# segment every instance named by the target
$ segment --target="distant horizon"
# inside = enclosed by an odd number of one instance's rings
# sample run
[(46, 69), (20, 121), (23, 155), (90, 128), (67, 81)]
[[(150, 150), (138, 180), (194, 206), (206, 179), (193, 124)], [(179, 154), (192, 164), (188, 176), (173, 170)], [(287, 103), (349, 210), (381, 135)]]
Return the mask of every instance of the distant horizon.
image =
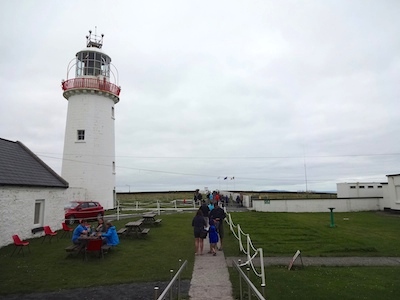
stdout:
[[(299, 191), (277, 190), (259, 190), (261, 191), (253, 190), (219, 190), (220, 192), (228, 192), (237, 193), (241, 192), (258, 193), (306, 193), (305, 191)], [(193, 190), (181, 190), (159, 191), (119, 191), (115, 192), (118, 194), (147, 193), (194, 193), (195, 189)], [(337, 191), (310, 191), (307, 193), (317, 194), (337, 194)], [(200, 188), (200, 192), (204, 193), (206, 191), (201, 189)], [(212, 192), (214, 191), (209, 191)]]

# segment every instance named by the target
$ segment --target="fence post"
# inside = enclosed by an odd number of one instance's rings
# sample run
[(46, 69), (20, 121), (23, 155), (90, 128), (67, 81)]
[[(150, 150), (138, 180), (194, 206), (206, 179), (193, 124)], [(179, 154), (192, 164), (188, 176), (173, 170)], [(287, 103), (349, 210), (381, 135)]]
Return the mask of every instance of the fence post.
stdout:
[[(181, 282), (181, 273), (179, 273), (178, 278), (178, 300), (180, 299), (181, 287), (180, 288)], [(182, 260), (180, 259), (179, 258), (178, 265), (179, 263), (178, 270), (179, 270), (182, 264), (181, 265)]]
[(140, 202), (136, 201), (136, 212), (138, 209), (139, 203)]
[(153, 299), (157, 300), (158, 299), (158, 295), (159, 287), (157, 286), (154, 287), (154, 292), (155, 298)]
[(160, 204), (159, 200), (157, 200), (157, 203), (158, 215), (162, 214), (161, 213), (160, 208)]
[[(243, 298), (242, 281), (242, 277), (239, 273), (239, 286), (240, 300), (244, 299)], [(241, 259), (238, 259), (238, 264), (240, 267), (241, 263)]]
[(239, 244), (239, 248), (240, 252), (244, 252), (244, 248), (242, 243), (241, 232), (240, 224), (237, 224), (238, 232)]
[(230, 228), (231, 233), (233, 230), (233, 224), (231, 214), (228, 214), (228, 217)]
[[(248, 285), (248, 299), (251, 299), (251, 288), (249, 284)], [(247, 272), (247, 276), (250, 281), (251, 281), (250, 278), (250, 267), (248, 267), (246, 268)]]
[[(172, 300), (173, 294), (173, 290), (171, 287), (170, 292), (170, 299)], [(170, 275), (170, 280), (172, 280), (173, 276), (173, 271), (171, 268), (170, 272), (171, 276)]]
[(261, 248), (258, 249), (260, 255), (260, 259), (261, 275), (261, 282), (262, 292), (265, 299), (265, 285), (266, 287), (265, 280), (265, 272), (264, 268), (263, 253), (263, 249)]
[(248, 234), (246, 234), (247, 240), (247, 260), (250, 261), (251, 259), (251, 255), (250, 250), (251, 252), (250, 248), (251, 250), (250, 239), (250, 235)]
[(117, 200), (117, 220), (120, 220), (120, 202), (121, 201)]

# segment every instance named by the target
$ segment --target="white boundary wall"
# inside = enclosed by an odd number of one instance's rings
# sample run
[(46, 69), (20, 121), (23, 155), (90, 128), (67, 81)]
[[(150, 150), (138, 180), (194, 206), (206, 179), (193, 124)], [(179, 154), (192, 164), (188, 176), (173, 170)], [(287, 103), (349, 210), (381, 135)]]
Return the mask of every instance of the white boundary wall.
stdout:
[(329, 212), (329, 208), (331, 207), (335, 208), (334, 212), (366, 211), (372, 211), (381, 210), (380, 203), (382, 198), (363, 198), (355, 199), (343, 198), (341, 199), (302, 199), (272, 200), (252, 200), (252, 209), (262, 212), (296, 212), (300, 213), (305, 212)]

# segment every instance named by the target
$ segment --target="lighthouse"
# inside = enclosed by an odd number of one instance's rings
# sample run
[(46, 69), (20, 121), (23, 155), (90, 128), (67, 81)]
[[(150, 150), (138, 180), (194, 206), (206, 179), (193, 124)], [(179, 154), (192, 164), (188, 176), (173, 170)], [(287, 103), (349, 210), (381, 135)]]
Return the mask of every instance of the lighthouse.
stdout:
[[(115, 114), (114, 107), (119, 101), (120, 88), (118, 84), (118, 74), (116, 68), (111, 63), (111, 57), (102, 51), (104, 35), (99, 36), (90, 31), (86, 39), (86, 48), (76, 53), (75, 57), (69, 64), (67, 68), (67, 79), (62, 81), (63, 97), (68, 100), (68, 105), (61, 176), (69, 182), (69, 188), (79, 188), (85, 191), (85, 199), (70, 199), (73, 200), (90, 200), (100, 202), (105, 209), (115, 208)], [(73, 78), (68, 78), (72, 71), (75, 70)]]

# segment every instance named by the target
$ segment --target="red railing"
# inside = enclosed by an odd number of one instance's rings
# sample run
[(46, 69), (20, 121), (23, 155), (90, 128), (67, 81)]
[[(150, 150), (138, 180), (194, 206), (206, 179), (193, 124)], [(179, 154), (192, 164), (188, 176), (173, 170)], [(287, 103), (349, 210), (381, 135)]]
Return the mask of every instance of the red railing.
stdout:
[(76, 89), (84, 88), (100, 90), (100, 91), (107, 92), (114, 94), (115, 96), (119, 96), (120, 92), (120, 87), (112, 83), (103, 80), (92, 78), (73, 78), (75, 79), (70, 79), (62, 82), (62, 89), (65, 91)]

